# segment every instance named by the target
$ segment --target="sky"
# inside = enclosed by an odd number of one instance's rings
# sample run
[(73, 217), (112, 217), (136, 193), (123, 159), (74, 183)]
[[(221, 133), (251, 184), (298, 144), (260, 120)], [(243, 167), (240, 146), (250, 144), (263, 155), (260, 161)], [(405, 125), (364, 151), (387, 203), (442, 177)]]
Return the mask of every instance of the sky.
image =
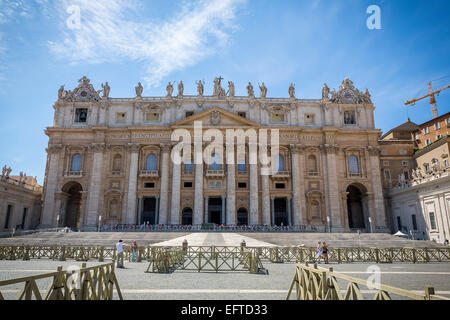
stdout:
[[(360, 90), (369, 89), (375, 108), (375, 126), (385, 132), (409, 119), (419, 124), (431, 119), (430, 105), (426, 99), (407, 109), (403, 102), (426, 94), (429, 80), (435, 89), (450, 83), (450, 18), (450, 1), (444, 0), (305, 0), (194, 0), (190, 1), (158, 0), (0, 0), (0, 167), (6, 164), (13, 169), (12, 175), (18, 175), (20, 171), (37, 178), (42, 185), (45, 172), (47, 137), (43, 130), (53, 124), (54, 108), (59, 87), (65, 85), (66, 90), (73, 90), (82, 76), (87, 76), (98, 91), (107, 80), (111, 88), (110, 97), (135, 97), (134, 88), (139, 81), (144, 85), (144, 96), (163, 96), (168, 82), (183, 80), (186, 94), (196, 94), (195, 80), (205, 80), (205, 94), (212, 94), (214, 77), (221, 76), (227, 81), (234, 80), (237, 95), (246, 95), (246, 86), (249, 81), (255, 86), (263, 80), (268, 89), (267, 97), (287, 97), (290, 82), (295, 84), (297, 98), (320, 98), (322, 85), (326, 82), (331, 89), (338, 88), (344, 78), (349, 77)], [(450, 89), (441, 93), (437, 100), (439, 115), (450, 111)], [(372, 4), (380, 9), (380, 29), (369, 29), (366, 21), (373, 22), (373, 11), (366, 12)]]

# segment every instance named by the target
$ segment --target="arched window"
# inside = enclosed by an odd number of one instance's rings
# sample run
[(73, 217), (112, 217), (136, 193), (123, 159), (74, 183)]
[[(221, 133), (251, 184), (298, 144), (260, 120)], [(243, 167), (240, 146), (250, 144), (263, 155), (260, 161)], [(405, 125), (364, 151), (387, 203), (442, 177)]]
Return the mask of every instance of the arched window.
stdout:
[(285, 159), (283, 155), (279, 154), (278, 157), (275, 157), (275, 161), (274, 166), (275, 171), (278, 172), (285, 171)]
[(238, 160), (238, 172), (246, 172), (246, 165), (245, 160)]
[(311, 173), (317, 173), (317, 164), (316, 157), (314, 155), (310, 155), (308, 158), (307, 167), (308, 165), (308, 171)]
[(213, 153), (212, 155), (211, 153), (211, 161), (210, 170), (222, 170), (222, 163), (220, 155), (218, 154)]
[(146, 163), (146, 170), (150, 170), (154, 171), (157, 170), (157, 158), (156, 154), (150, 154), (147, 156)]
[(358, 158), (354, 155), (350, 155), (348, 159), (349, 169), (349, 170), (351, 174), (359, 174), (359, 169)]
[(121, 171), (122, 162), (122, 158), (120, 154), (116, 154), (114, 157), (113, 162), (113, 171), (117, 172), (120, 171)]
[(82, 158), (80, 154), (76, 154), (72, 156), (71, 167), (71, 172), (80, 172), (81, 170), (81, 162)]

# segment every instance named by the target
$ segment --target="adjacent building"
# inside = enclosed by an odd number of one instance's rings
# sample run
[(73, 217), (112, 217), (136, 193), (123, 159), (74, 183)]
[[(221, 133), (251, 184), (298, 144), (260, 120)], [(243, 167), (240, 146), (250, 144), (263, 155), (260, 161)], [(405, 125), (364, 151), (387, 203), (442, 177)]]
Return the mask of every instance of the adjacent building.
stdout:
[[(67, 91), (61, 86), (54, 108), (54, 125), (45, 130), (49, 140), (44, 189), (44, 205), (41, 227), (64, 226), (86, 230), (96, 229), (99, 224), (195, 224), (211, 223), (229, 225), (288, 225), (302, 227), (314, 226), (338, 232), (357, 230), (379, 232), (389, 231), (384, 204), (380, 165), (379, 130), (375, 128), (373, 113), (375, 108), (371, 101), (369, 91), (360, 92), (347, 77), (337, 90), (330, 91), (327, 85), (322, 86), (322, 99), (300, 99), (295, 96), (295, 87), (290, 85), (287, 98), (269, 98), (264, 83), (259, 88), (259, 96), (255, 95), (252, 83), (247, 84), (247, 96), (235, 96), (234, 82), (228, 81), (228, 90), (222, 89), (222, 78), (215, 78), (212, 95), (205, 95), (202, 81), (197, 82), (197, 95), (185, 95), (183, 82), (179, 82), (177, 96), (173, 92), (173, 83), (168, 84), (166, 97), (144, 97), (141, 83), (135, 88), (136, 96), (131, 98), (111, 98), (109, 83), (102, 85), (103, 90), (96, 91), (88, 78), (83, 77), (75, 90)], [(239, 138), (251, 132), (279, 133), (278, 152), (269, 138), (268, 154), (274, 159), (274, 171), (263, 175), (266, 165), (257, 156), (257, 162), (250, 161), (248, 151), (255, 145), (248, 138), (245, 144), (246, 156), (238, 159), (236, 149), (223, 141), (219, 143), (223, 149), (209, 154), (209, 161), (174, 163), (171, 158), (178, 147), (172, 136), (181, 130), (194, 139), (189, 143), (192, 152), (206, 152), (209, 146), (208, 138), (234, 129)], [(234, 153), (234, 163), (223, 161), (230, 152)], [(199, 133), (194, 130), (199, 123), (203, 126)]]

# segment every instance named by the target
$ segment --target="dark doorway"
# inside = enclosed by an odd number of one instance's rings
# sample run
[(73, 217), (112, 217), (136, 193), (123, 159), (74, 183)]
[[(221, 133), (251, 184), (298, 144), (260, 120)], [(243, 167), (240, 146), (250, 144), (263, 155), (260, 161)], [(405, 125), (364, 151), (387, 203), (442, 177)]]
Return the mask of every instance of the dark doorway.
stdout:
[(282, 226), (280, 225), (287, 226), (288, 224), (287, 201), (287, 199), (285, 198), (275, 198), (274, 203), (274, 224), (278, 226)]
[(349, 223), (349, 229), (365, 229), (365, 222), (363, 209), (362, 194), (361, 190), (357, 187), (352, 185), (347, 188), (348, 195), (347, 200), (348, 217)]
[(5, 222), (4, 229), (8, 229), (9, 227), (11, 217), (12, 213), (13, 207), (12, 205), (8, 205), (7, 209), (7, 213)]
[(144, 198), (143, 201), (143, 211), (141, 217), (141, 224), (149, 222), (147, 223), (151, 225), (157, 224), (156, 223), (156, 198)]
[(240, 208), (237, 213), (237, 219), (238, 225), (248, 225), (248, 214), (247, 209), (243, 208)]
[(184, 208), (182, 212), (182, 225), (192, 225), (193, 221), (193, 212), (191, 208)]
[(26, 221), (28, 210), (28, 208), (24, 208), (23, 213), (21, 227), (22, 230), (26, 229), (25, 228)]
[(221, 217), (222, 219), (222, 198), (209, 198), (208, 205), (208, 210), (209, 222), (211, 223), (218, 224), (218, 225), (222, 224)]
[(79, 183), (73, 182), (66, 185), (63, 189), (69, 196), (67, 203), (65, 215), (65, 227), (74, 228), (80, 228), (80, 224), (81, 202), (82, 204), (81, 195), (82, 187)]

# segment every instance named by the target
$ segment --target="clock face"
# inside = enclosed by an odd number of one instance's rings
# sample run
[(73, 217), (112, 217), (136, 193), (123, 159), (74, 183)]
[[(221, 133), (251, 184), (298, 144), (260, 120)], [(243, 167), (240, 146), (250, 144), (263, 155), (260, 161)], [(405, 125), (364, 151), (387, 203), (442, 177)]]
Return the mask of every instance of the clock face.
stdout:
[(344, 91), (342, 95), (342, 98), (347, 101), (351, 101), (354, 100), (354, 94), (350, 91)]
[(88, 93), (87, 91), (83, 90), (82, 92), (81, 90), (80, 96), (84, 98), (87, 97)]

